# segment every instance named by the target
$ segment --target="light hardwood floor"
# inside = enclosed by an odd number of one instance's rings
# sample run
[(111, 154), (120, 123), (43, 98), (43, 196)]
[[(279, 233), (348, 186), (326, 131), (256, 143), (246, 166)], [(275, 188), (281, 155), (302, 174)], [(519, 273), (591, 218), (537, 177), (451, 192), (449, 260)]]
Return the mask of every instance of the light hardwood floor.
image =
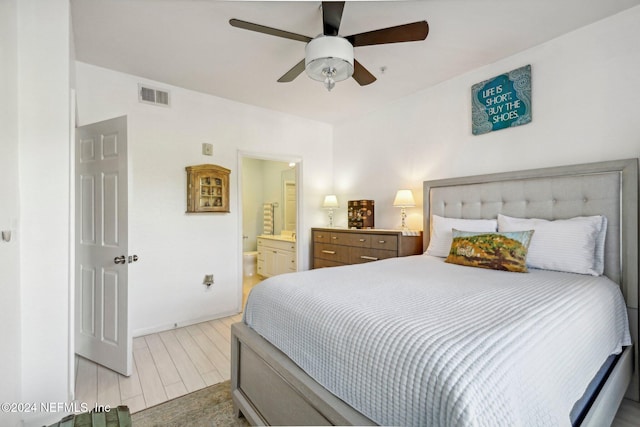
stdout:
[[(97, 404), (110, 406), (127, 405), (133, 413), (230, 378), (230, 324), (241, 320), (242, 314), (236, 315), (133, 339), (133, 374), (129, 377), (125, 377), (84, 358), (76, 357), (76, 401), (86, 403), (91, 409)], [(262, 280), (259, 276), (254, 275), (243, 279), (243, 306), (250, 289)]]
[(127, 405), (132, 413), (220, 382), (230, 378), (230, 324), (241, 320), (241, 314), (133, 339), (133, 374), (128, 378), (81, 357), (76, 357), (76, 401), (87, 403), (92, 409), (95, 404), (115, 406), (120, 405)]

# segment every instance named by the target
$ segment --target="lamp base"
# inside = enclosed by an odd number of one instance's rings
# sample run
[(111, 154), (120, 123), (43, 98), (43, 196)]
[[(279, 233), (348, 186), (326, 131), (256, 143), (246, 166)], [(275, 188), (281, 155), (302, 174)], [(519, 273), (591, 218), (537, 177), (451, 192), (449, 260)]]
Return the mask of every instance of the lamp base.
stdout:
[(401, 229), (404, 231), (408, 230), (408, 228), (406, 224), (406, 210), (403, 206), (401, 209)]

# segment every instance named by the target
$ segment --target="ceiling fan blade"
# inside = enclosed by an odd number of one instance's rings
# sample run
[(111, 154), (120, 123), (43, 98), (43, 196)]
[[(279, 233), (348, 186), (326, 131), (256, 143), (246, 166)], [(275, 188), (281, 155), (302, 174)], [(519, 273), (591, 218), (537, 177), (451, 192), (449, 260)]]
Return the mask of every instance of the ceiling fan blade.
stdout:
[(425, 40), (429, 31), (429, 27), (427, 21), (421, 21), (412, 23), (353, 35), (345, 37), (354, 47), (393, 43)]
[(352, 76), (360, 86), (364, 86), (372, 83), (376, 81), (376, 77), (372, 75), (369, 71), (356, 60), (354, 58), (354, 72)]
[(229, 24), (232, 26), (243, 29), (257, 32), (270, 35), (289, 39), (303, 42), (307, 43), (313, 39), (307, 36), (302, 35), (277, 29), (253, 23), (232, 18), (229, 20)]
[(322, 2), (323, 24), (323, 34), (326, 36), (337, 36), (341, 22), (345, 2), (324, 1)]
[(297, 64), (276, 81), (281, 83), (284, 82), (290, 82), (292, 81), (305, 70), (305, 59), (303, 59)]

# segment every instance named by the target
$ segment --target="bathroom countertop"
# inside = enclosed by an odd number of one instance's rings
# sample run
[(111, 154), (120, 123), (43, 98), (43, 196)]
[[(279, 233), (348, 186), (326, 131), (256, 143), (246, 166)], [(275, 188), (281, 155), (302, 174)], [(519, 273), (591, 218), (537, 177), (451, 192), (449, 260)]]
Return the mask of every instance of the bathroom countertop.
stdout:
[(281, 235), (261, 235), (257, 237), (266, 239), (283, 241), (290, 242), (296, 242), (295, 238), (287, 236)]

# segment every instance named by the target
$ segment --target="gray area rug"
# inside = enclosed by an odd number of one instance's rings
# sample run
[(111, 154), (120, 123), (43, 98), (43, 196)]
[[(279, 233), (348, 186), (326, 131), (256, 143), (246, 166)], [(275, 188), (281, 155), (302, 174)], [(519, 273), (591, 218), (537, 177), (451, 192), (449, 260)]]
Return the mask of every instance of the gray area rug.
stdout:
[(141, 411), (131, 415), (132, 423), (134, 427), (160, 426), (164, 427), (193, 426), (200, 427), (249, 426), (244, 418), (235, 418), (233, 410), (230, 389), (230, 380), (221, 383), (208, 387)]

